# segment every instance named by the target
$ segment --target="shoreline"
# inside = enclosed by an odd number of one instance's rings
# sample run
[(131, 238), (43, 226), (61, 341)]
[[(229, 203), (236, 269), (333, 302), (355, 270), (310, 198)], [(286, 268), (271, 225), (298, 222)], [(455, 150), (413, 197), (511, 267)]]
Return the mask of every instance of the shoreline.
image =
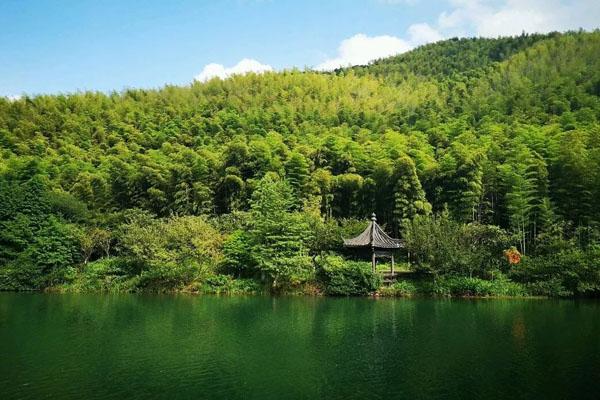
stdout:
[(271, 297), (275, 298), (280, 297), (303, 297), (339, 299), (344, 298), (369, 298), (377, 300), (382, 299), (405, 299), (409, 300), (420, 299), (458, 299), (471, 300), (494, 299), (494, 300), (507, 299), (553, 300), (558, 299), (571, 300), (590, 299), (597, 299), (593, 297), (579, 297), (575, 296), (565, 297), (558, 297), (535, 295), (514, 296), (504, 295), (477, 296), (475, 295), (451, 295), (447, 296), (419, 294), (408, 296), (397, 295), (397, 296), (383, 295), (377, 292), (368, 295), (358, 296), (338, 296), (321, 293), (282, 292), (278, 293), (258, 292), (239, 292), (235, 293), (223, 292), (218, 293), (202, 292), (197, 292), (182, 290), (171, 290), (165, 291), (147, 290), (125, 291), (93, 290), (73, 290), (51, 287), (52, 288), (21, 290), (0, 290), (0, 293), (27, 293), (50, 294), (101, 294), (105, 295), (122, 294), (145, 295), (183, 295), (193, 297), (209, 296), (226, 297)]

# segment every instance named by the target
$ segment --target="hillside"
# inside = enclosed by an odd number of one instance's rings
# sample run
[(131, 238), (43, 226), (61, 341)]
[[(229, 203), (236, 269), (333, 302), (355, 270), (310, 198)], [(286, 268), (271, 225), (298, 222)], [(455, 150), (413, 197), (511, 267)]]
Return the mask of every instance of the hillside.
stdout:
[[(82, 263), (81, 237), (93, 227), (107, 231), (109, 245), (122, 257), (138, 257), (134, 271), (151, 270), (138, 256), (143, 253), (121, 233), (141, 213), (146, 218), (203, 216), (229, 241), (238, 217), (243, 232), (259, 229), (239, 215), (256, 212), (261, 197), (270, 194), (265, 182), (282, 181), (288, 193), (282, 207), (291, 214), (316, 213), (333, 221), (367, 216), (375, 209), (389, 231), (404, 236), (414, 218), (442, 213), (458, 224), (494, 225), (505, 231), (521, 252), (542, 257), (566, 248), (585, 250), (600, 237), (600, 31), (491, 39), (454, 39), (421, 47), (405, 54), (330, 74), (294, 71), (250, 75), (157, 90), (129, 90), (113, 94), (87, 93), (26, 97), (16, 101), (0, 100), (0, 278), (2, 287), (43, 287), (67, 281), (62, 265)], [(298, 250), (316, 254), (332, 248), (331, 244), (304, 243)], [(55, 249), (60, 255), (54, 260), (40, 261), (42, 249)], [(98, 246), (94, 245), (84, 262), (104, 257)]]
[[(368, 74), (382, 77), (392, 82), (404, 79), (408, 75), (414, 75), (426, 78), (444, 79), (458, 74), (463, 75), (484, 69), (494, 63), (502, 62), (515, 54), (528, 48), (541, 40), (554, 38), (560, 36), (557, 32), (549, 35), (535, 34), (526, 34), (516, 37), (507, 37), (495, 39), (483, 38), (455, 38), (425, 45), (414, 50), (400, 55), (378, 60), (367, 66), (358, 66), (350, 68), (361, 75)], [(337, 71), (344, 72), (344, 68)]]

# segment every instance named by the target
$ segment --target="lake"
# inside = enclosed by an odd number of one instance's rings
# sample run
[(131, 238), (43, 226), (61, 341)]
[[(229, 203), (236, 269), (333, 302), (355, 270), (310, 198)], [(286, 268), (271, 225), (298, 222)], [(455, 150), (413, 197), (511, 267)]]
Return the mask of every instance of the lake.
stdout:
[(0, 293), (0, 399), (58, 398), (63, 399), (132, 399), (155, 398), (182, 399), (417, 399), (438, 398), (535, 399), (598, 398), (600, 379), (600, 301), (516, 300), (467, 300), (276, 297), (233, 297), (144, 295)]

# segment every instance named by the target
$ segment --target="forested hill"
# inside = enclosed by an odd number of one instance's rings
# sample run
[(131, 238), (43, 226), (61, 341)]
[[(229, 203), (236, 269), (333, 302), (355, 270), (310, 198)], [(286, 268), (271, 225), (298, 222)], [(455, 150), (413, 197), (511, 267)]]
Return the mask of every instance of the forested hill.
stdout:
[(419, 215), (435, 215), (446, 211), (455, 222), (496, 225), (516, 235), (521, 252), (545, 252), (557, 237), (583, 246), (597, 239), (600, 205), (600, 31), (490, 39), (451, 39), (364, 66), (327, 73), (296, 71), (246, 75), (183, 87), (170, 86), (157, 90), (127, 90), (119, 94), (84, 93), (27, 97), (14, 101), (0, 98), (0, 265), (9, 265), (28, 252), (43, 224), (34, 217), (50, 213), (59, 221), (81, 227), (115, 227), (131, 209), (143, 210), (156, 217), (203, 215), (211, 217), (252, 209), (254, 191), (264, 179), (282, 179), (291, 190), (290, 212), (311, 208), (332, 219), (363, 218), (375, 209), (390, 231), (402, 235), (407, 223)]
[[(412, 51), (400, 55), (378, 60), (367, 66), (358, 66), (350, 68), (362, 75), (366, 73), (390, 79), (402, 80), (409, 75), (421, 76), (427, 78), (441, 78), (450, 77), (457, 74), (467, 74), (474, 71), (480, 71), (493, 63), (504, 61), (515, 54), (533, 45), (541, 40), (559, 37), (559, 32), (547, 35), (536, 34), (494, 39), (484, 38), (455, 38), (426, 45)], [(341, 72), (349, 69), (340, 69), (336, 72)]]

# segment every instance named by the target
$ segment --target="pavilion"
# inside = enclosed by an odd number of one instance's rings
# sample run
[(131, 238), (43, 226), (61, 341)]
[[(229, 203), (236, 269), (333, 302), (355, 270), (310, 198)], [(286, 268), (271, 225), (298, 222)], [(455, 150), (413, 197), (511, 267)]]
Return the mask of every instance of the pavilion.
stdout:
[(391, 258), (391, 272), (394, 276), (394, 259), (393, 250), (404, 247), (401, 240), (392, 238), (384, 232), (377, 222), (377, 218), (374, 212), (371, 217), (371, 220), (365, 230), (360, 234), (354, 238), (350, 239), (343, 239), (345, 247), (354, 248), (371, 248), (372, 256), (372, 271), (376, 272), (377, 258)]

